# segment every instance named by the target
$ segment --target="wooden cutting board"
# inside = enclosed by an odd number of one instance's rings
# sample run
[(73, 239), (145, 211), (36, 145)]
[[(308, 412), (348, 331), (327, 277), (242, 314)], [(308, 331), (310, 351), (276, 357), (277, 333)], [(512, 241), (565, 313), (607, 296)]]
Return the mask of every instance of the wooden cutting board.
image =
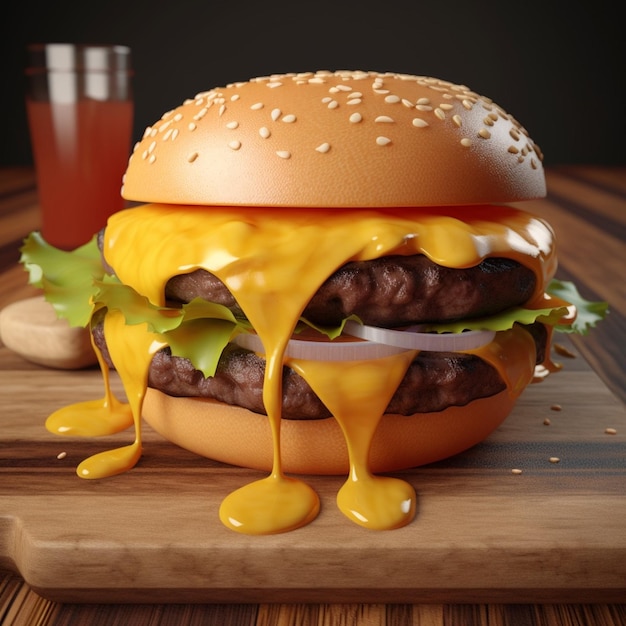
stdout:
[(323, 509), (313, 524), (292, 533), (261, 537), (242, 536), (223, 527), (218, 518), (218, 505), (229, 492), (263, 474), (202, 459), (165, 441), (145, 426), (143, 460), (130, 472), (107, 480), (87, 481), (76, 477), (75, 466), (90, 454), (132, 441), (132, 431), (101, 439), (63, 438), (48, 433), (43, 426), (46, 416), (61, 405), (102, 395), (99, 371), (59, 372), (30, 364), (0, 347), (0, 567), (17, 571), (41, 595), (62, 602), (494, 602), (626, 602), (626, 411), (581, 358), (556, 358), (564, 364), (563, 371), (528, 389), (512, 415), (487, 441), (452, 459), (401, 473), (417, 489), (417, 518), (407, 527), (392, 531), (370, 531), (350, 523), (335, 507), (335, 495), (344, 480), (340, 477), (307, 477), (320, 495)]

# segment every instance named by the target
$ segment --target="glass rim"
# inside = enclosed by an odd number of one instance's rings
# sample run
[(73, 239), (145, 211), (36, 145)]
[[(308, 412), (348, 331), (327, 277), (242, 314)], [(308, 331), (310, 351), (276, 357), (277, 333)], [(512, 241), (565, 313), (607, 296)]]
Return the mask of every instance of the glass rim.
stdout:
[(121, 72), (132, 73), (131, 62), (132, 54), (129, 46), (119, 44), (75, 43), (31, 43), (26, 46), (27, 55), (26, 74), (33, 74), (48, 72), (72, 72), (76, 71), (95, 72)]

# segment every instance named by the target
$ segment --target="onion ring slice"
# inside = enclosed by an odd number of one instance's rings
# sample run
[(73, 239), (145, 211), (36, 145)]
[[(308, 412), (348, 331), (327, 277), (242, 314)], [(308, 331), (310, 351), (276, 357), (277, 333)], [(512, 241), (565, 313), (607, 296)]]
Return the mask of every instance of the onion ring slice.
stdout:
[[(340, 338), (333, 340), (309, 340), (291, 339), (288, 343), (285, 354), (288, 358), (307, 360), (330, 361), (343, 361), (372, 360), (385, 357), (411, 349), (401, 346), (388, 345), (355, 339)], [(233, 338), (232, 342), (244, 348), (265, 355), (265, 349), (258, 335), (251, 333), (240, 333)]]
[(454, 352), (476, 349), (493, 341), (496, 331), (485, 330), (473, 331), (467, 331), (460, 333), (429, 333), (419, 332), (418, 327), (411, 327), (404, 330), (396, 330), (364, 325), (351, 320), (346, 322), (344, 329), (345, 333), (368, 341), (408, 349), (413, 349), (425, 351)]

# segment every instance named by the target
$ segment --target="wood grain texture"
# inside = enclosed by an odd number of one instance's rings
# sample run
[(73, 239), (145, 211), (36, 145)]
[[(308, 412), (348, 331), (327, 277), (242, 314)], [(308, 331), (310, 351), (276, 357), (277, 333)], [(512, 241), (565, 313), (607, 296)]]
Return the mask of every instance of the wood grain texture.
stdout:
[[(565, 342), (577, 358), (558, 357), (565, 371), (527, 390), (518, 409), (488, 441), (453, 459), (402, 473), (418, 490), (418, 516), (409, 528), (377, 534), (352, 526), (336, 509), (333, 499), (341, 479), (327, 476), (310, 480), (324, 502), (319, 519), (294, 534), (251, 540), (220, 527), (215, 509), (225, 494), (260, 474), (198, 458), (169, 444), (146, 428), (145, 453), (138, 467), (127, 474), (103, 481), (81, 481), (73, 469), (82, 458), (132, 436), (129, 432), (98, 440), (65, 439), (48, 434), (42, 426), (47, 414), (66, 402), (102, 394), (98, 371), (60, 372), (37, 367), (0, 347), (0, 565), (7, 573), (0, 580), (0, 622), (4, 624), (167, 623), (271, 624), (581, 624), (611, 626), (626, 623), (626, 422), (623, 403), (626, 398), (626, 297), (624, 291), (626, 168), (563, 167), (548, 172), (549, 197), (525, 207), (548, 217), (558, 234), (561, 279), (575, 279), (584, 295), (608, 299), (613, 312), (591, 335)], [(38, 223), (33, 172), (18, 169), (0, 172), (0, 307), (35, 293), (16, 264), (20, 240)]]

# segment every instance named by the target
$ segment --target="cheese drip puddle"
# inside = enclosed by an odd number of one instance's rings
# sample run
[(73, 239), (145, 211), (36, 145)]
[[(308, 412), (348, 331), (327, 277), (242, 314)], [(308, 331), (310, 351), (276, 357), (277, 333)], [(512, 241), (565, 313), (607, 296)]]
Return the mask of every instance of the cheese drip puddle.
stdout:
[(125, 430), (134, 424), (132, 410), (128, 404), (120, 402), (112, 392), (110, 384), (110, 371), (93, 339), (93, 335), (90, 334), (92, 346), (96, 355), (103, 379), (105, 394), (103, 398), (76, 403), (62, 408), (56, 411), (47, 418), (45, 425), (48, 431), (60, 435), (93, 437), (111, 435)]
[[(266, 359), (263, 397), (273, 444), (273, 464), (270, 476), (244, 486), (224, 498), (218, 515), (227, 528), (249, 534), (270, 534), (295, 529), (311, 522), (319, 514), (319, 497), (306, 482), (284, 475), (281, 458), (281, 426), (282, 370), (287, 361), (284, 350), (307, 303), (330, 274), (347, 262), (372, 259), (391, 254), (426, 254), (432, 261), (453, 267), (470, 267), (488, 256), (504, 256), (525, 262), (538, 277), (534, 301), (542, 300), (545, 283), (555, 269), (556, 260), (551, 250), (551, 230), (539, 219), (512, 208), (498, 207), (498, 223), (486, 207), (462, 208), (455, 219), (426, 210), (372, 211), (348, 211), (223, 208), (208, 211), (195, 207), (145, 205), (114, 214), (105, 232), (104, 255), (121, 281), (159, 306), (164, 304), (165, 285), (172, 276), (202, 268), (214, 274), (228, 287), (262, 342)], [(340, 424), (349, 450), (350, 471), (348, 479), (337, 495), (337, 503), (343, 514), (356, 523), (374, 529), (398, 528), (410, 522), (415, 513), (415, 492), (410, 484), (394, 478), (372, 476), (367, 457), (378, 422), (416, 352), (409, 350), (377, 361), (331, 363), (293, 360), (288, 363), (306, 379)], [(136, 440), (128, 446), (100, 453), (83, 461), (76, 472), (83, 478), (101, 478), (132, 468), (141, 455), (141, 418), (150, 362), (155, 352), (166, 345), (162, 335), (148, 331), (146, 324), (127, 325), (122, 314), (110, 309), (105, 316), (105, 334), (111, 358), (120, 376), (130, 404)], [(129, 424), (128, 409), (111, 399), (106, 366), (101, 362), (107, 393), (104, 399), (88, 405), (81, 403), (50, 416), (47, 426), (58, 433), (103, 435)], [(180, 266), (180, 241), (185, 241), (185, 266)], [(527, 379), (534, 368), (530, 363), (519, 379)], [(484, 352), (489, 362), (497, 362), (500, 356)], [(102, 416), (110, 416), (110, 431), (103, 424)], [(89, 413), (99, 416), (90, 427)]]

